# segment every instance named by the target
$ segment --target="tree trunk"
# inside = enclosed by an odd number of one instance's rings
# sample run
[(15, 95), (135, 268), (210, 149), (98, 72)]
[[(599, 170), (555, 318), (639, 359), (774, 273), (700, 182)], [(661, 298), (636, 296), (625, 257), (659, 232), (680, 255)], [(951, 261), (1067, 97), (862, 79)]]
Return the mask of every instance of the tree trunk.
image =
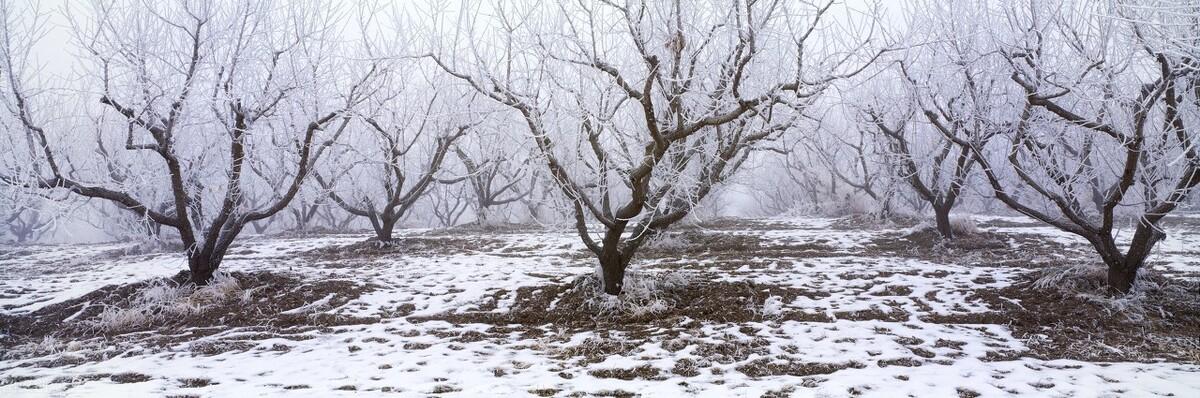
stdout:
[(190, 282), (198, 286), (208, 285), (219, 266), (220, 260), (214, 261), (199, 253), (190, 254), (188, 259), (190, 275)]
[(611, 295), (618, 295), (622, 292), (623, 286), (623, 280), (628, 262), (625, 257), (621, 255), (615, 247), (604, 246), (599, 257), (600, 264), (604, 286), (604, 293)]
[(388, 219), (384, 218), (375, 226), (376, 237), (379, 242), (391, 242), (393, 239), (393, 231), (398, 220), (394, 219)]
[(1103, 256), (1108, 267), (1108, 273), (1107, 277), (1110, 290), (1116, 293), (1124, 294), (1129, 292), (1136, 281), (1137, 275), (1156, 244), (1167, 236), (1155, 223), (1141, 219), (1131, 240), (1129, 250), (1122, 256), (1114, 241), (1106, 240), (1104, 244), (1112, 254)]
[(16, 239), (16, 243), (21, 244), (27, 243), (31, 234), (31, 232), (25, 229), (17, 229), (13, 231), (13, 232)]
[(1108, 269), (1107, 280), (1109, 287), (1113, 292), (1123, 294), (1128, 293), (1132, 288), (1135, 282), (1138, 268), (1129, 269), (1123, 266), (1117, 266), (1109, 265)]
[(950, 222), (950, 206), (942, 207), (934, 206), (936, 228), (940, 235), (945, 239), (953, 239), (953, 229)]
[(480, 207), (477, 213), (477, 224), (481, 226), (487, 226), (491, 225), (490, 217), (489, 212), (489, 206), (480, 206)]

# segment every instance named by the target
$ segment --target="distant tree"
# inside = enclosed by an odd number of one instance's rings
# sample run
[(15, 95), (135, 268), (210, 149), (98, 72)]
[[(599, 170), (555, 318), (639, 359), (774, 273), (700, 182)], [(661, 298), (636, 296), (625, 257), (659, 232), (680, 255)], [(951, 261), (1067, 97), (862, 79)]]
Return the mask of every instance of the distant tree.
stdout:
[(0, 225), (4, 225), (4, 229), (0, 231), (0, 240), (10, 240), (15, 243), (22, 244), (36, 242), (52, 230), (57, 219), (54, 213), (54, 209), (46, 209), (46, 199), (26, 198), (19, 201), (0, 200), (0, 205), (6, 209), (0, 213)]
[[(381, 87), (378, 94), (370, 99), (366, 105), (367, 110), (356, 117), (346, 141), (350, 144), (336, 150), (329, 172), (318, 174), (317, 178), (332, 202), (351, 214), (368, 220), (379, 242), (393, 242), (395, 228), (438, 181), (438, 177), (456, 141), (465, 136), (476, 123), (458, 123), (459, 116), (447, 110), (461, 104), (443, 101), (435, 87), (429, 88), (432, 93), (423, 104), (416, 103), (417, 98), (401, 86), (388, 84)], [(383, 73), (393, 79), (402, 77), (400, 69)]]
[(456, 226), (468, 210), (470, 210), (473, 199), (469, 188), (463, 184), (446, 184), (444, 183), (435, 185), (430, 195), (430, 205), (432, 214), (438, 225), (442, 227), (451, 227)]
[[(896, 165), (891, 171), (897, 178), (905, 182), (917, 196), (933, 210), (936, 230), (945, 239), (954, 239), (954, 230), (950, 221), (950, 213), (959, 202), (976, 163), (969, 148), (959, 147), (928, 123), (922, 123), (911, 109), (901, 109), (902, 114), (889, 121), (879, 108), (868, 107), (861, 112), (864, 126), (886, 144), (887, 156), (891, 159), (886, 163)], [(953, 124), (948, 127), (954, 129), (971, 128), (961, 124)], [(909, 99), (901, 97), (897, 102), (908, 103)]]
[(455, 154), (467, 173), (462, 178), (470, 189), (474, 203), (476, 222), (480, 224), (490, 224), (496, 216), (496, 208), (522, 200), (529, 195), (534, 188), (532, 179), (527, 178), (528, 168), (524, 165), (516, 164), (510, 159), (515, 151), (499, 152), (492, 151), (491, 155), (483, 155), (484, 150), (480, 149), (475, 159), (459, 146), (455, 146)]

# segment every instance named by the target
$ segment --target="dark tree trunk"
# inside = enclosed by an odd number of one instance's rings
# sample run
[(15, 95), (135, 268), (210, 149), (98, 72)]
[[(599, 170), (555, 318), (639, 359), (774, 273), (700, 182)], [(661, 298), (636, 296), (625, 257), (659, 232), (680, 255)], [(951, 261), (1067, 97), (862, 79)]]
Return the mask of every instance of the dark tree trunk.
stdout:
[(189, 256), (189, 260), (190, 281), (198, 286), (208, 285), (219, 266), (221, 260), (212, 260), (207, 256), (196, 253)]
[(619, 295), (623, 289), (623, 281), (626, 269), (629, 262), (625, 256), (621, 255), (615, 247), (604, 246), (599, 258), (605, 293), (611, 295)]
[(382, 217), (382, 219), (377, 223), (372, 224), (376, 233), (376, 237), (379, 242), (393, 242), (393, 232), (398, 221), (398, 219)]
[(489, 225), (489, 219), (488, 210), (489, 210), (488, 206), (481, 205), (477, 213), (477, 224), (482, 225)]
[(1109, 287), (1113, 292), (1122, 294), (1127, 293), (1131, 290), (1135, 282), (1138, 268), (1140, 268), (1140, 265), (1136, 268), (1131, 269), (1120, 266), (1110, 266), (1108, 267), (1107, 280)]
[[(1135, 284), (1137, 275), (1156, 244), (1167, 236), (1154, 222), (1147, 221), (1143, 218), (1139, 223), (1131, 240), (1129, 249), (1126, 253), (1122, 254), (1116, 244), (1110, 240), (1104, 240), (1098, 248), (1102, 254), (1108, 269), (1107, 277), (1109, 287), (1113, 292), (1123, 294), (1129, 292)], [(1106, 251), (1111, 254), (1104, 255)]]
[(950, 214), (951, 206), (938, 207), (934, 207), (936, 227), (940, 235), (945, 239), (953, 239), (954, 232), (950, 220)]

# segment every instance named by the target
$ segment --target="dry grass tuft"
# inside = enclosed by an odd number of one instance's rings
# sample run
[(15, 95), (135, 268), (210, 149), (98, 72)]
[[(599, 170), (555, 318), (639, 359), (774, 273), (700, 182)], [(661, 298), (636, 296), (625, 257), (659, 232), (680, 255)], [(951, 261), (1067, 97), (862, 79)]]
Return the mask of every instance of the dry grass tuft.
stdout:
[(1096, 304), (1105, 311), (1105, 316), (1119, 316), (1130, 322), (1136, 323), (1145, 321), (1150, 318), (1171, 319), (1173, 314), (1166, 307), (1166, 302), (1176, 306), (1184, 304), (1193, 308), (1200, 308), (1200, 296), (1194, 294), (1200, 287), (1197, 283), (1163, 276), (1145, 269), (1140, 272), (1134, 287), (1129, 293), (1121, 295), (1111, 294), (1107, 284), (1107, 271), (1102, 265), (1088, 264), (1070, 264), (1041, 270), (1033, 283), (1033, 288), (1041, 290), (1054, 290), (1066, 294), (1070, 294)]
[(599, 316), (614, 316), (625, 315), (642, 316), (670, 311), (676, 304), (676, 293), (690, 284), (693, 278), (691, 274), (669, 271), (631, 271), (626, 274), (622, 293), (616, 297), (603, 292), (603, 282), (598, 269), (597, 272), (583, 277), (573, 288), (582, 294), (587, 310)]
[(236, 279), (225, 273), (217, 273), (208, 285), (198, 287), (190, 283), (178, 283), (165, 279), (156, 280), (135, 294), (128, 307), (108, 306), (93, 319), (88, 321), (92, 329), (105, 334), (125, 332), (173, 318), (185, 317), (201, 313), (209, 306), (222, 304), (230, 300), (247, 297)]

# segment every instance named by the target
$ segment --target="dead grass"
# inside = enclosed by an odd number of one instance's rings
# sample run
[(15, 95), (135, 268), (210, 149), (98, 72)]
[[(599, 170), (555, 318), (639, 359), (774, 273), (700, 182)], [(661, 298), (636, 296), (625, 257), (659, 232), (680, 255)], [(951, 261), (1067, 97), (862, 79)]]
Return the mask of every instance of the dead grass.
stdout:
[(661, 370), (649, 365), (643, 365), (631, 368), (617, 368), (595, 369), (588, 372), (591, 376), (598, 378), (608, 378), (624, 380), (632, 380), (636, 379), (651, 380), (664, 380), (666, 377), (660, 376)]
[(148, 285), (135, 292), (131, 298), (124, 303), (102, 304), (103, 310), (93, 318), (85, 320), (89, 327), (102, 334), (115, 334), (139, 329), (151, 324), (161, 323), (171, 319), (185, 318), (203, 313), (210, 307), (226, 305), (231, 301), (247, 301), (253, 298), (253, 292), (243, 291), (236, 278), (224, 273), (217, 273), (208, 285), (198, 287), (192, 284), (163, 279), (151, 281)]
[[(581, 276), (570, 283), (519, 288), (515, 294), (514, 305), (505, 312), (469, 310), (423, 317), (409, 317), (409, 321), (441, 320), (453, 323), (480, 323), (498, 325), (516, 324), (536, 326), (549, 324), (566, 329), (604, 327), (624, 330), (666, 326), (679, 326), (681, 322), (746, 322), (770, 319), (786, 319), (828, 321), (822, 316), (790, 313), (767, 305), (767, 299), (789, 302), (799, 296), (822, 297), (829, 293), (777, 286), (715, 280), (714, 275), (677, 271), (644, 271), (627, 274), (625, 289), (621, 296), (615, 297), (603, 293), (599, 278), (593, 274)], [(495, 298), (486, 295), (480, 300), (490, 302)]]
[(912, 215), (897, 214), (887, 217), (882, 217), (875, 214), (859, 213), (841, 216), (831, 224), (831, 228), (837, 230), (872, 230), (909, 228), (921, 223), (921, 219)]
[(230, 328), (243, 327), (257, 329), (265, 339), (280, 333), (295, 333), (332, 326), (379, 322), (377, 318), (367, 318), (332, 314), (323, 311), (338, 307), (374, 289), (374, 285), (336, 279), (305, 281), (298, 276), (273, 272), (234, 273), (220, 277), (215, 284), (198, 288), (187, 283), (188, 276), (185, 271), (173, 277), (105, 287), (75, 299), (48, 306), (32, 313), (0, 316), (0, 324), (5, 325), (6, 333), (0, 340), (0, 348), (11, 349), (7, 354), (23, 357), (38, 356), (71, 349), (72, 340), (80, 341), (97, 336), (114, 336), (149, 331), (158, 332), (153, 334), (141, 334), (143, 343), (156, 346), (177, 343), (181, 330), (188, 329), (188, 341)]
[[(1023, 268), (1040, 268), (1053, 259), (1062, 258), (1066, 255), (1087, 255), (1086, 253), (1050, 240), (1027, 234), (1010, 234), (982, 231), (972, 234), (959, 234), (953, 239), (944, 239), (934, 228), (924, 228), (911, 231), (886, 232), (873, 239), (859, 255), (875, 257), (906, 257), (941, 263), (956, 263), (966, 265), (1008, 266)], [(1019, 250), (1020, 255), (1014, 255)]]
[(401, 256), (406, 255), (423, 256), (446, 255), (469, 253), (474, 253), (487, 250), (487, 248), (501, 246), (502, 240), (477, 236), (466, 238), (455, 236), (415, 236), (413, 237), (400, 237), (387, 242), (378, 241), (373, 238), (360, 242), (344, 245), (333, 246), (320, 248), (301, 253), (300, 257), (312, 260), (329, 261), (337, 262), (352, 259), (360, 259), (381, 256)]
[(658, 258), (669, 257), (674, 258), (716, 253), (729, 254), (759, 252), (763, 247), (759, 238), (753, 235), (743, 235), (726, 233), (706, 232), (698, 230), (688, 230), (679, 232), (668, 232), (660, 235), (639, 250), (637, 254), (638, 258)]
[(738, 371), (754, 378), (785, 375), (798, 377), (833, 373), (839, 370), (851, 368), (857, 369), (866, 368), (865, 364), (853, 361), (842, 363), (822, 363), (806, 362), (787, 356), (778, 356), (774, 358), (761, 358), (736, 367)]
[(996, 312), (958, 315), (934, 315), (923, 317), (925, 321), (943, 323), (989, 323), (1006, 325), (1012, 329), (1014, 337), (1024, 340), (1029, 350), (1025, 355), (1043, 359), (1070, 359), (1086, 361), (1126, 361), (1149, 362), (1164, 360), (1192, 363), (1200, 363), (1200, 320), (1200, 286), (1197, 282), (1168, 278), (1144, 269), (1134, 291), (1125, 296), (1114, 296), (1108, 293), (1102, 268), (1092, 265), (1086, 266), (1070, 265), (1030, 272), (1014, 285), (1005, 288), (976, 290), (972, 298), (986, 302)]

